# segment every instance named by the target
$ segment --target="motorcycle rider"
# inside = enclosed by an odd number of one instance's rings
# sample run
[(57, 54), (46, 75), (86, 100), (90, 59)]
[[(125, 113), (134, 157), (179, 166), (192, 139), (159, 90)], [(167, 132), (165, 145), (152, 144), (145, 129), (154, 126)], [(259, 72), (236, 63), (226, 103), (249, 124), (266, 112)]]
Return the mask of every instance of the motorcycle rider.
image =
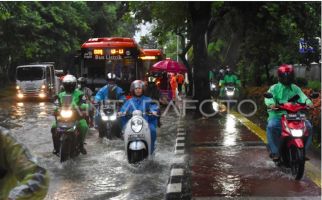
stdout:
[[(145, 95), (145, 96), (149, 97), (153, 100), (158, 102), (161, 101), (160, 96), (161, 98), (161, 94), (160, 91), (156, 85), (156, 78), (152, 76), (149, 76), (148, 78), (147, 87), (144, 93)], [(158, 120), (158, 127), (162, 126), (161, 125), (160, 118), (160, 111), (159, 109), (158, 112), (159, 117), (157, 118)]]
[(98, 128), (98, 124), (99, 126), (101, 116), (99, 111), (100, 103), (101, 102), (105, 100), (119, 100), (123, 102), (126, 100), (123, 89), (116, 84), (116, 75), (113, 73), (108, 73), (107, 76), (106, 81), (107, 79), (107, 84), (98, 91), (95, 97), (95, 101), (94, 101), (96, 105), (98, 104), (97, 109), (96, 107), (95, 124), (95, 128)]
[[(142, 111), (142, 113), (146, 113), (149, 112), (153, 115), (157, 116), (158, 112), (159, 109), (157, 104), (152, 102), (152, 98), (143, 95), (145, 89), (145, 85), (143, 81), (139, 80), (136, 80), (132, 82), (130, 87), (130, 91), (133, 96), (132, 98), (127, 101), (126, 102), (122, 107), (120, 111), (119, 115), (132, 113), (133, 111), (138, 110)], [(150, 131), (151, 135), (151, 152), (153, 152), (156, 139), (156, 133), (157, 119), (156, 117), (144, 115), (144, 117), (147, 121), (149, 124)], [(122, 117), (122, 126), (124, 127), (129, 119), (125, 117)]]
[(24, 146), (17, 142), (15, 138), (11, 136), (9, 132), (5, 128), (0, 128), (0, 199), (18, 199), (16, 200), (25, 199), (44, 199), (47, 193), (49, 182), (49, 176), (45, 169), (39, 166), (35, 161), (28, 150)]
[[(76, 88), (77, 82), (77, 80), (75, 76), (71, 75), (66, 75), (64, 78), (62, 83), (65, 91), (58, 94), (58, 101), (59, 105), (62, 105), (62, 101), (64, 96), (68, 94), (68, 95), (72, 95), (72, 104), (73, 108), (78, 109), (84, 110), (88, 109), (88, 105), (86, 103), (85, 105), (84, 93)], [(84, 143), (86, 135), (88, 130), (88, 126), (86, 120), (84, 119), (80, 119), (78, 124), (78, 128), (80, 133), (80, 151), (83, 155), (88, 153), (84, 147)], [(58, 155), (59, 151), (59, 141), (60, 137), (61, 136), (57, 135), (56, 129), (57, 127), (56, 122), (52, 125), (51, 131), (53, 140), (54, 149), (53, 153)]]
[(93, 120), (94, 112), (94, 108), (91, 103), (91, 101), (93, 93), (91, 89), (87, 87), (86, 86), (86, 81), (87, 81), (85, 77), (79, 77), (77, 81), (78, 83), (78, 89), (83, 92), (85, 97), (86, 97), (86, 102), (89, 107), (89, 126), (92, 127), (93, 127)]
[[(279, 154), (279, 149), (280, 143), (279, 139), (281, 134), (281, 118), (283, 114), (286, 114), (286, 111), (278, 110), (276, 109), (277, 103), (285, 103), (292, 97), (296, 95), (300, 96), (298, 102), (302, 103), (306, 103), (309, 107), (313, 107), (313, 103), (302, 91), (298, 86), (294, 84), (294, 70), (292, 65), (283, 64), (277, 69), (278, 79), (278, 83), (273, 85), (269, 88), (268, 92), (272, 94), (274, 98), (265, 98), (265, 103), (268, 108), (268, 121), (266, 130), (268, 145), (270, 152), (270, 157), (274, 160), (278, 160), (280, 155)], [(307, 150), (312, 142), (312, 126), (310, 122), (306, 119), (305, 124), (309, 132), (309, 136), (304, 147), (306, 148)]]
[(239, 79), (238, 78), (229, 67), (227, 67), (226, 72), (226, 73), (223, 79), (220, 80), (219, 85), (221, 87), (220, 92), (220, 96), (222, 99), (225, 95), (224, 86), (226, 85), (233, 84), (236, 88), (236, 96), (238, 96), (239, 92), (239, 88), (241, 84)]

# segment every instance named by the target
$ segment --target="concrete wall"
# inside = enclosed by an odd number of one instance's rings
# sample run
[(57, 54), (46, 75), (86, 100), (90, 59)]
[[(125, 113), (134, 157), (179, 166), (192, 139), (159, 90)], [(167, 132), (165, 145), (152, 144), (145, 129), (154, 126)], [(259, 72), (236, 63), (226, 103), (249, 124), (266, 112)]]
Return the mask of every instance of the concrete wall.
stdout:
[[(316, 64), (311, 64), (311, 68), (309, 72), (306, 68), (306, 67), (300, 64), (294, 64), (295, 76), (298, 77), (304, 78), (308, 80), (321, 81), (321, 64), (320, 66), (317, 62)], [(278, 66), (277, 66), (273, 68), (275, 69), (270, 70), (270, 75), (273, 75), (275, 78), (277, 75), (277, 70)]]

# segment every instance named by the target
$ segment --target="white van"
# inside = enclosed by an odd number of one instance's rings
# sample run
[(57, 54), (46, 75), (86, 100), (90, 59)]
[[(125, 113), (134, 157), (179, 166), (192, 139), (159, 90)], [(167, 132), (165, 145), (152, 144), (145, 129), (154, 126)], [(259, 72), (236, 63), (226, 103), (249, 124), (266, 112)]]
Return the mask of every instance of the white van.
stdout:
[(46, 64), (35, 64), (18, 66), (16, 69), (16, 83), (17, 95), (18, 99), (22, 99), (30, 97), (44, 99), (51, 99), (58, 94), (59, 88), (59, 82), (58, 77), (55, 76), (55, 72), (54, 65), (45, 63)]

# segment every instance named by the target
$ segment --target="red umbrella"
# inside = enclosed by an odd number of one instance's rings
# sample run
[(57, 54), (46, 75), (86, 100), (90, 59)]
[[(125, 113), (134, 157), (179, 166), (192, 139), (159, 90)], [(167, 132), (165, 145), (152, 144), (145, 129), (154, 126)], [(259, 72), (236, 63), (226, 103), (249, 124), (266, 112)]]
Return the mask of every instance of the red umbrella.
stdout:
[(154, 72), (161, 71), (163, 71), (175, 73), (182, 73), (187, 72), (187, 71), (186, 67), (182, 64), (176, 61), (170, 59), (166, 59), (158, 62), (154, 64), (150, 70)]

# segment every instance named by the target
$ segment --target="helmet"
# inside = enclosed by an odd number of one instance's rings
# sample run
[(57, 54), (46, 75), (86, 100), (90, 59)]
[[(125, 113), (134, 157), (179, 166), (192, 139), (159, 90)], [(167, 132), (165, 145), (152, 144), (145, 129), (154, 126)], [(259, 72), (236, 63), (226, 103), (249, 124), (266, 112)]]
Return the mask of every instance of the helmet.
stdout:
[(283, 65), (279, 66), (278, 70), (277, 70), (279, 82), (280, 82), (284, 85), (289, 85), (293, 83), (294, 81), (294, 70), (292, 65), (285, 64), (281, 64)]
[(115, 81), (116, 79), (116, 75), (113, 73), (108, 73), (107, 76), (107, 81)]
[(79, 84), (85, 84), (86, 82), (86, 78), (82, 77), (79, 77), (81, 78), (77, 78), (79, 79), (77, 80)]
[(81, 90), (84, 86), (85, 87), (86, 82), (86, 78), (82, 77), (80, 77), (79, 79), (78, 77), (77, 83), (78, 81), (78, 86)]
[(66, 92), (68, 93), (72, 93), (75, 90), (77, 82), (76, 77), (72, 75), (66, 75), (63, 79), (62, 83)]
[(227, 69), (226, 67), (226, 73), (228, 74), (232, 74), (232, 70), (228, 67)]
[(149, 84), (150, 83), (154, 83), (156, 80), (156, 78), (152, 76), (149, 76), (148, 79)]
[(144, 93), (145, 87), (145, 85), (143, 81), (141, 80), (136, 80), (132, 82), (130, 87), (130, 91), (133, 95), (134, 94), (134, 90), (137, 88), (142, 88), (142, 89)]

